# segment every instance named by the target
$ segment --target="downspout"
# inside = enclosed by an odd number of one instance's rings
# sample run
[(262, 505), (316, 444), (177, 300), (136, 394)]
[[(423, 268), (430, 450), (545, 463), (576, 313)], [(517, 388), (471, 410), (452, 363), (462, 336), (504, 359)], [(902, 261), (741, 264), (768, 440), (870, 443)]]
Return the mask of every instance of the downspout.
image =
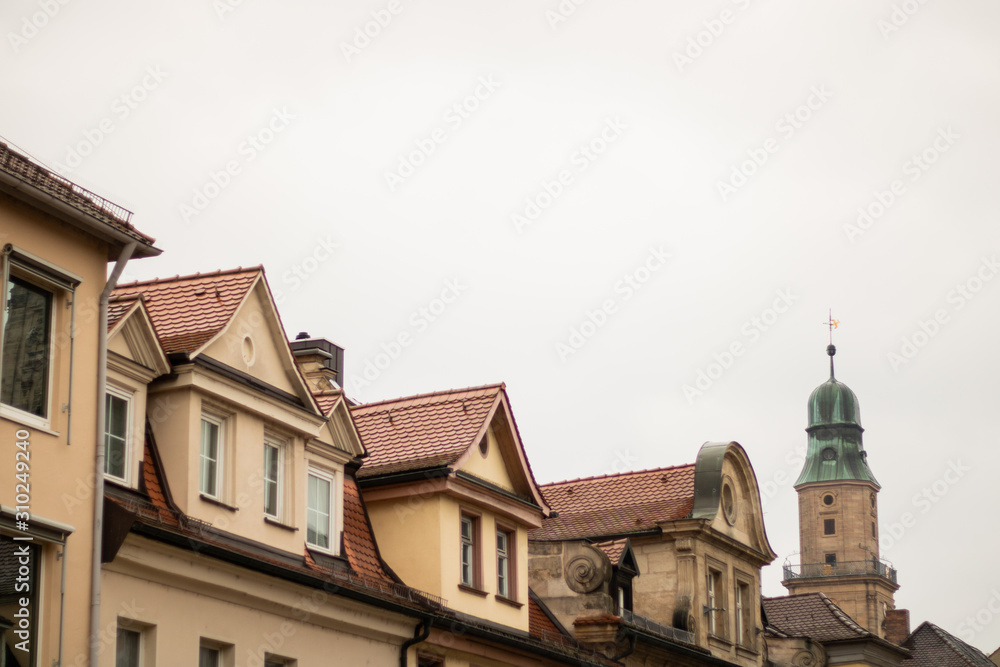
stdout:
[(73, 391), (75, 337), (76, 332), (75, 323), (76, 303), (77, 297), (75, 286), (71, 293), (71, 307), (70, 338), (69, 363), (68, 392), (67, 402), (63, 410), (67, 413), (67, 421), (66, 425), (67, 439), (66, 446), (71, 445), (72, 437), (72, 431), (71, 427), (72, 419), (72, 403)]
[(66, 581), (66, 568), (68, 544), (68, 540), (62, 543), (62, 549), (58, 556), (61, 561), (60, 601), (59, 618), (58, 667), (62, 667), (63, 651), (65, 603)]
[(628, 632), (629, 640), (629, 648), (622, 653), (611, 658), (611, 661), (618, 662), (632, 654), (635, 650), (637, 645), (637, 635), (633, 632)]
[(100, 639), (100, 614), (101, 592), (100, 588), (101, 562), (101, 543), (103, 527), (105, 449), (104, 442), (104, 434), (106, 414), (107, 344), (108, 305), (110, 294), (138, 244), (133, 240), (123, 248), (117, 260), (113, 270), (99, 298), (98, 310), (99, 314), (98, 331), (97, 403), (96, 448), (95, 463), (94, 504), (91, 586), (90, 645), (90, 665), (96, 667), (98, 658)]
[(400, 667), (407, 667), (408, 662), (407, 659), (408, 649), (412, 646), (426, 640), (429, 636), (433, 620), (429, 617), (425, 619), (422, 619), (414, 631), (414, 637), (403, 643), (400, 650), (400, 659), (399, 663)]

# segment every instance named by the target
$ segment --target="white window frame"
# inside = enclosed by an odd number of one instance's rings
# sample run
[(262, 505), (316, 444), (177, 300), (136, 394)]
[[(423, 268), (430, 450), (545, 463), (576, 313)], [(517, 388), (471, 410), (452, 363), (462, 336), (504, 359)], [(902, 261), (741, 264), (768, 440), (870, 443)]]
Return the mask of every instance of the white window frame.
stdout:
[[(228, 420), (219, 414), (203, 410), (200, 415), (199, 426), (199, 465), (198, 469), (199, 483), (199, 493), (203, 496), (222, 502), (225, 496), (225, 484), (226, 444)], [(215, 463), (215, 489), (213, 494), (204, 489), (204, 473), (205, 457), (202, 425), (203, 421), (218, 426), (218, 432)]]
[(134, 394), (118, 388), (108, 385), (106, 389), (105, 403), (108, 395), (125, 401), (126, 407), (126, 417), (123, 458), (124, 462), (122, 478), (108, 472), (108, 454), (107, 441), (108, 433), (107, 429), (108, 411), (105, 411), (105, 443), (105, 463), (104, 474), (105, 478), (129, 484), (131, 477), (133, 446), (133, 403)]
[[(341, 525), (342, 490), (340, 473), (309, 466), (306, 475), (305, 493), (306, 521), (306, 543), (310, 549), (338, 556), (340, 544), (339, 533)], [(312, 510), (309, 501), (309, 477), (314, 477), (329, 483), (329, 515), (328, 519), (329, 543), (326, 547), (309, 541), (309, 521)]]
[[(265, 436), (264, 440), (265, 464), (263, 474), (264, 515), (276, 521), (282, 521), (284, 512), (285, 478), (285, 461), (287, 442), (272, 436)], [(267, 457), (267, 452), (270, 447), (277, 451), (277, 464), (276, 479), (272, 482), (276, 485), (276, 507), (274, 513), (269, 513), (267, 507), (269, 484), (273, 481), (268, 478)]]

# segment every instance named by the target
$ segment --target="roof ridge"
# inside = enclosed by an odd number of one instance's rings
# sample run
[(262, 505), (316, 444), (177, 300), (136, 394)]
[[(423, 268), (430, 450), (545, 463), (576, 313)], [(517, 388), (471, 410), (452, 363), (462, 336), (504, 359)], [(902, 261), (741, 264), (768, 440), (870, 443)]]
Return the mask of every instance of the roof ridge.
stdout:
[(396, 403), (410, 400), (435, 396), (444, 396), (451, 394), (494, 388), (505, 390), (505, 382), (496, 383), (462, 388), (458, 388), (405, 396), (368, 403), (360, 404), (351, 409), (361, 409), (378, 406), (391, 403)]
[[(942, 628), (929, 621), (924, 622), (966, 663), (974, 667), (978, 666), (969, 659), (964, 648), (966, 647), (980, 654), (985, 660), (990, 661), (989, 657), (977, 648), (955, 637)], [(957, 646), (954, 640), (961, 641), (964, 646)]]
[(118, 284), (115, 289), (119, 289), (158, 284), (162, 284), (202, 278), (206, 278), (243, 273), (264, 272), (264, 265), (258, 264), (257, 266), (245, 267), (240, 266), (233, 269), (220, 269), (213, 272), (208, 272), (204, 273), (200, 272), (193, 274), (182, 276), (178, 274), (167, 278), (156, 278), (144, 280), (138, 280), (128, 283)]
[(873, 635), (859, 625), (842, 610), (829, 598), (823, 592), (818, 592), (817, 593), (834, 614), (836, 618), (842, 622), (848, 629), (858, 632), (864, 635)]
[(652, 468), (633, 471), (625, 471), (618, 473), (607, 473), (600, 475), (547, 483), (539, 485), (542, 489), (566, 484), (597, 480), (601, 479), (621, 477), (649, 473), (661, 472), (685, 468), (693, 467), (697, 464), (691, 463), (657, 468)]

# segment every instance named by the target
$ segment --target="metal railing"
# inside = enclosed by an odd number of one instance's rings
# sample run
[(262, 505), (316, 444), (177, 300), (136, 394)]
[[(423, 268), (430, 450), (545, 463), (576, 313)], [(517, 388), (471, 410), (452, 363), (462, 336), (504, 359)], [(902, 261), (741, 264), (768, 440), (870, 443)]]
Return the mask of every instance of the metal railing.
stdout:
[(897, 585), (897, 571), (887, 563), (874, 559), (869, 560), (836, 562), (836, 564), (820, 563), (793, 565), (787, 564), (783, 566), (783, 580), (788, 581), (800, 578), (838, 577), (864, 575), (874, 575), (882, 577)]
[(622, 609), (619, 614), (623, 621), (637, 628), (642, 629), (654, 634), (676, 641), (691, 644), (695, 643), (694, 635), (692, 633), (675, 628), (670, 626), (666, 626), (636, 614), (628, 610)]
[(132, 216), (132, 212), (36, 164), (24, 156), (12, 150), (5, 144), (0, 141), (0, 169), (32, 185), (69, 205), (89, 214), (108, 218), (115, 223), (127, 226)]

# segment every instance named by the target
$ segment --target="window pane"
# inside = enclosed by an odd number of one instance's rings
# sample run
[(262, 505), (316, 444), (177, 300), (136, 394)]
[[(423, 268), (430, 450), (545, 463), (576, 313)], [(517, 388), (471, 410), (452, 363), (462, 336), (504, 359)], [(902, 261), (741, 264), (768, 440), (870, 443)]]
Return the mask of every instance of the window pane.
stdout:
[(123, 479), (125, 478), (128, 401), (117, 396), (106, 394), (105, 454), (105, 472), (109, 475)]
[(309, 474), (308, 481), (307, 536), (307, 542), (325, 549), (330, 548), (330, 506), (331, 486), (329, 481)]
[(119, 628), (117, 632), (117, 642), (116, 667), (139, 667), (139, 659), (140, 633), (122, 628)]
[(264, 451), (264, 476), (265, 480), (264, 489), (264, 508), (265, 514), (275, 517), (278, 515), (279, 479), (279, 469), (280, 449), (273, 445), (265, 444)]
[(201, 448), (200, 491), (210, 496), (217, 496), (217, 485), (219, 434), (220, 428), (218, 424), (202, 420), (201, 425)]
[(218, 649), (202, 647), (201, 646), (199, 654), (199, 667), (219, 667), (220, 660), (219, 659), (220, 653)]
[(4, 328), (2, 358), (2, 377), (0, 381), (0, 399), (3, 403), (41, 417), (46, 417), (47, 397), (47, 384), (49, 372), (49, 341), (52, 294), (12, 276), (7, 285), (7, 295), (6, 310), (3, 315)]

